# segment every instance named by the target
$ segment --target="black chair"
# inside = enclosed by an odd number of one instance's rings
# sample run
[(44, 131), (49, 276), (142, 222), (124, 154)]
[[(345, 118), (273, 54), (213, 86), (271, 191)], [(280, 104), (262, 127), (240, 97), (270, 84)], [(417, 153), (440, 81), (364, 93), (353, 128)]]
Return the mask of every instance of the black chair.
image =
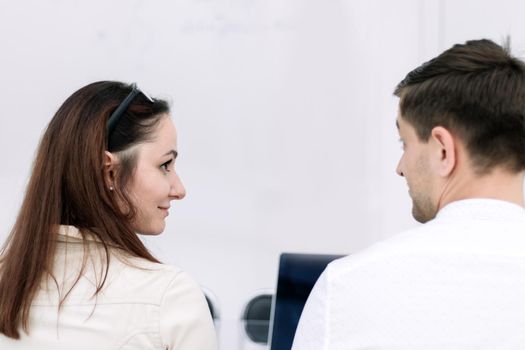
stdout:
[(208, 288), (202, 287), (201, 288), (204, 294), (211, 315), (215, 325), (217, 327), (219, 323), (220, 317), (220, 312), (217, 299), (213, 292), (211, 292)]
[(258, 344), (268, 344), (269, 327), (273, 294), (269, 292), (264, 292), (251, 298), (246, 305), (242, 316), (242, 320), (244, 323), (244, 329), (246, 334), (251, 341)]

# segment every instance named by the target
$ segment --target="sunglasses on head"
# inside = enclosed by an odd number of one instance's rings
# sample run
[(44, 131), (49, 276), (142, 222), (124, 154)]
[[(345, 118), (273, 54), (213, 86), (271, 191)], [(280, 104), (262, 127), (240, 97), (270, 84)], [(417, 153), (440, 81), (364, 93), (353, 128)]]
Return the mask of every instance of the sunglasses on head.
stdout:
[(150, 96), (143, 92), (138, 88), (136, 82), (131, 85), (132, 90), (126, 97), (119, 105), (109, 118), (106, 125), (106, 129), (108, 140), (108, 145), (110, 140), (111, 136), (115, 129), (119, 121), (125, 113), (137, 95), (142, 94), (149, 102), (154, 103), (154, 100)]

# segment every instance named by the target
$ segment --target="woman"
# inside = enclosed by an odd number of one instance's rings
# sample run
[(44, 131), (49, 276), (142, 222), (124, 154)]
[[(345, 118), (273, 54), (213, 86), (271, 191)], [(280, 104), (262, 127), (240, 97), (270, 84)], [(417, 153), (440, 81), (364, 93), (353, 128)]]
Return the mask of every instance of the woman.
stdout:
[(52, 119), (42, 139), (22, 206), (10, 235), (1, 252), (0, 281), (0, 349), (151, 349), (210, 350), (216, 348), (214, 329), (204, 297), (198, 286), (186, 273), (175, 267), (160, 264), (143, 245), (137, 234), (154, 235), (163, 232), (171, 201), (183, 199), (185, 190), (174, 168), (177, 155), (176, 130), (169, 116), (169, 107), (165, 101), (149, 98), (134, 85), (129, 86), (118, 82), (102, 81), (83, 87), (67, 99)]

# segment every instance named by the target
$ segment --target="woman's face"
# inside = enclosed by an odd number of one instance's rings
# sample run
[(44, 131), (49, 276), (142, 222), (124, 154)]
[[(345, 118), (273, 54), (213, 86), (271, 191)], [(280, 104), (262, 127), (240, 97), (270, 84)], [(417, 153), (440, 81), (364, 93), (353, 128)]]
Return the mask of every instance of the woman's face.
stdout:
[(136, 216), (132, 223), (134, 230), (138, 233), (149, 235), (154, 235), (162, 233), (165, 227), (165, 218), (169, 215), (170, 202), (175, 199), (180, 200), (186, 195), (185, 189), (175, 170), (175, 162), (177, 154), (177, 140), (175, 127), (170, 117), (167, 115), (162, 117), (154, 133), (153, 141), (144, 143), (136, 146), (137, 158), (136, 168), (128, 189), (132, 202), (136, 209)]

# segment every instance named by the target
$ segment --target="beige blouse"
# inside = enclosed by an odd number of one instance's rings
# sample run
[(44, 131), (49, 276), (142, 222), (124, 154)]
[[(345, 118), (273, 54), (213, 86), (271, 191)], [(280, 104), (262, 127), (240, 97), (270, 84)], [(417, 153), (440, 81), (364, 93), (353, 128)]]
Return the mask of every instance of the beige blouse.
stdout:
[[(108, 349), (217, 350), (216, 335), (208, 307), (199, 285), (186, 273), (177, 267), (149, 262), (145, 259), (125, 257), (111, 249), (108, 274), (103, 290), (94, 297), (97, 283), (104, 276), (105, 256), (102, 245), (93, 239), (88, 242), (87, 251), (77, 227), (61, 226), (53, 273), (55, 281), (51, 278), (43, 282), (41, 291), (34, 300), (31, 309), (29, 334), (23, 334), (19, 341), (0, 335), (0, 349), (39, 349), (46, 350), (77, 349), (101, 350)], [(86, 271), (71, 290), (86, 256)], [(58, 300), (69, 291), (69, 295), (59, 311)]]

